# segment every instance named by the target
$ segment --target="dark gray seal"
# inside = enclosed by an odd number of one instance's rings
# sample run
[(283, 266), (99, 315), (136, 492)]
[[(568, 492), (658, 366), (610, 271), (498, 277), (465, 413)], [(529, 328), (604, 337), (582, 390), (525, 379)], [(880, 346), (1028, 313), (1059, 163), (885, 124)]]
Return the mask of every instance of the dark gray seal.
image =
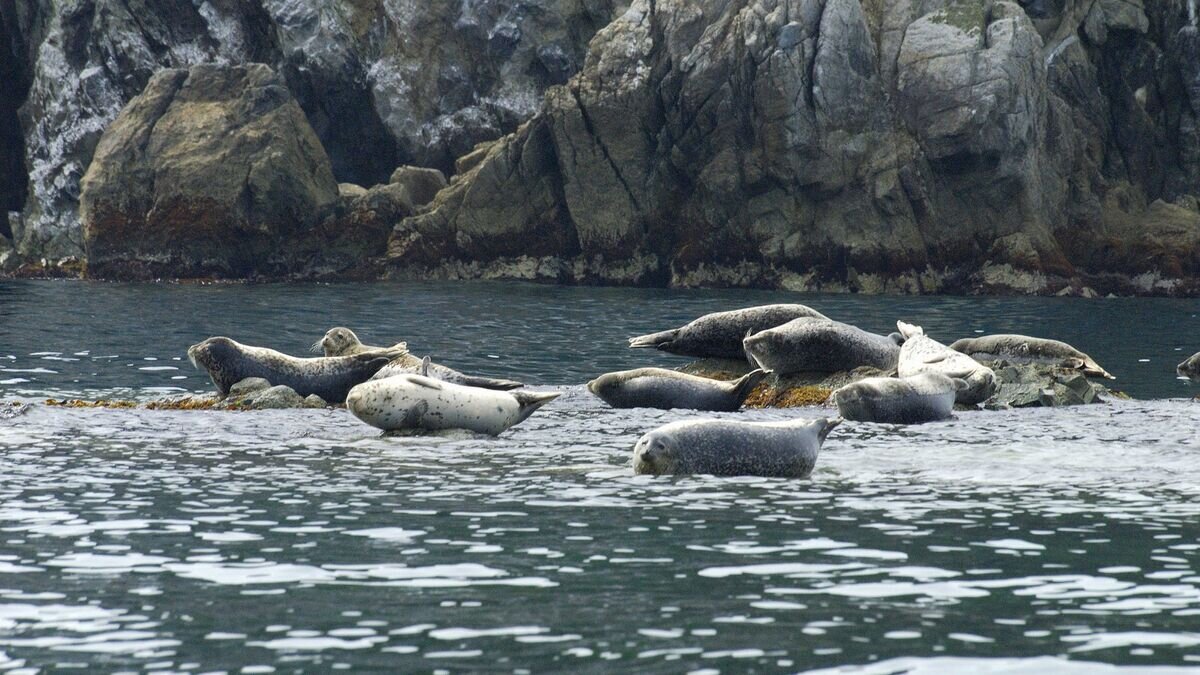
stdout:
[(743, 342), (745, 353), (753, 365), (781, 375), (802, 372), (821, 372), (828, 373), (849, 371), (861, 366), (869, 366), (882, 370), (890, 370), (896, 367), (901, 349), (895, 338), (871, 333), (851, 325), (827, 319), (800, 318), (774, 328), (768, 329), (745, 338)]
[(1200, 352), (1199, 352), (1177, 365), (1177, 373), (1194, 381), (1200, 381)]
[(992, 370), (972, 358), (926, 336), (920, 326), (898, 321), (896, 326), (904, 339), (897, 368), (900, 378), (928, 372), (940, 373), (946, 376), (966, 380), (968, 387), (957, 392), (956, 402), (967, 405), (976, 405), (990, 398), (999, 389), (999, 382)]
[(718, 476), (753, 476), (803, 478), (811, 474), (823, 442), (830, 431), (841, 422), (840, 418), (777, 422), (746, 422), (722, 420), (686, 420), (665, 425), (642, 436), (634, 448), (633, 468), (635, 473), (658, 475), (711, 474)]
[(605, 374), (587, 383), (588, 390), (615, 408), (631, 408), (688, 409), (710, 411), (737, 411), (750, 393), (767, 376), (763, 370), (755, 370), (736, 380), (722, 381), (660, 368), (642, 368)]
[(998, 361), (1003, 360), (1018, 363), (1029, 363), (1046, 364), (1068, 369), (1079, 370), (1085, 375), (1116, 379), (1087, 354), (1064, 342), (1015, 334), (998, 334), (974, 338), (963, 338), (949, 345), (951, 349), (968, 355), (978, 361)]
[(938, 373), (923, 373), (914, 376), (901, 378), (871, 377), (846, 385), (834, 391), (832, 397), (842, 417), (852, 421), (898, 424), (916, 424), (951, 419), (957, 391), (964, 389), (968, 386), (964, 380), (951, 378)]
[(187, 354), (193, 365), (206, 370), (222, 398), (228, 394), (231, 386), (246, 378), (260, 377), (277, 386), (282, 385), (290, 387), (303, 397), (314, 394), (330, 403), (343, 403), (351, 387), (366, 381), (387, 364), (407, 351), (402, 348), (394, 348), (364, 352), (350, 356), (307, 358), (293, 357), (271, 349), (243, 345), (227, 337), (212, 337), (188, 348)]
[(742, 360), (744, 356), (742, 340), (749, 333), (754, 333), (781, 325), (798, 318), (827, 318), (815, 310), (801, 304), (773, 304), (704, 315), (679, 328), (641, 336), (629, 339), (629, 347), (634, 348), (652, 348), (678, 355), (700, 358), (720, 358)]
[[(517, 381), (468, 375), (443, 365), (431, 363), (425, 372), (422, 368), (422, 360), (407, 352), (378, 372), (373, 379), (379, 379), (406, 374), (419, 374), (443, 381), (468, 386), (499, 390), (510, 390), (522, 387), (523, 383)], [(312, 346), (315, 352), (322, 350), (326, 356), (341, 356), (381, 349), (363, 344), (351, 329), (343, 327), (335, 327), (326, 332), (325, 336)], [(396, 348), (406, 347), (405, 341), (395, 344)]]

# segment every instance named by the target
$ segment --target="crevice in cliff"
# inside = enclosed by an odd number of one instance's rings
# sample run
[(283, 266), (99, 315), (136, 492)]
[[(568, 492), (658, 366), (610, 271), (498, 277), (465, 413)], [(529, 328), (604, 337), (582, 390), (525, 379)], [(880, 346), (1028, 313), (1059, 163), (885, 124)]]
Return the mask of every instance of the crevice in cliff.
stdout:
[(10, 230), (5, 212), (23, 210), (27, 196), (28, 176), (24, 160), (25, 154), (24, 139), (17, 111), (25, 100), (30, 86), (30, 77), (16, 20), (15, 0), (0, 0), (0, 235), (10, 239), (13, 235)]

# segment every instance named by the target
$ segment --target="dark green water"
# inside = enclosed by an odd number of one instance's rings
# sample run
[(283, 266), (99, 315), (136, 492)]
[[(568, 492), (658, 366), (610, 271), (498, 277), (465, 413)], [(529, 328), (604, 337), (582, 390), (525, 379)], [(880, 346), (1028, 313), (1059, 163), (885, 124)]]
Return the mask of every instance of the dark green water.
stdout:
[[(767, 672), (840, 668), (844, 672), (1083, 672), (1200, 666), (1200, 404), (1192, 403), (1193, 385), (1174, 378), (1174, 364), (1200, 347), (1200, 304), (1195, 301), (874, 297), (545, 287), (519, 284), (289, 285), (207, 287), (0, 281), (0, 400), (155, 395), (209, 387), (182, 357), (187, 345), (214, 333), (299, 354), (331, 325), (348, 325), (373, 342), (400, 341), (455, 367), (562, 389), (561, 399), (496, 440), (470, 437), (383, 438), (342, 411), (182, 412), (59, 409), (40, 406), (0, 424), (0, 669), (275, 672), (351, 669), (396, 671)], [(780, 300), (807, 302), (831, 316), (882, 332), (903, 318), (945, 342), (979, 332), (1028, 332), (1067, 340), (1096, 357), (1138, 401), (1071, 409), (962, 413), (951, 422), (902, 429), (846, 424), (830, 436), (811, 481), (631, 476), (628, 453), (638, 435), (687, 412), (607, 409), (579, 385), (601, 371), (681, 360), (624, 348), (624, 337), (678, 324), (703, 312)], [(796, 412), (758, 410), (740, 417), (783, 420)]]

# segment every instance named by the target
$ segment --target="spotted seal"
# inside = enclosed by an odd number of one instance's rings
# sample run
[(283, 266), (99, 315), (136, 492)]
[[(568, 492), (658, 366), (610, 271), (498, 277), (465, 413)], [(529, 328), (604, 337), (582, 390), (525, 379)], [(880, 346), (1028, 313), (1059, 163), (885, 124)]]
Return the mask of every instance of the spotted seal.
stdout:
[(347, 409), (361, 421), (385, 431), (408, 430), (437, 431), (451, 429), (461, 429), (494, 436), (525, 420), (537, 410), (559, 396), (556, 392), (501, 391), (459, 385), (416, 374), (403, 374), (383, 379), (369, 381), (352, 388), (346, 399)]
[(939, 373), (922, 373), (914, 376), (901, 378), (871, 377), (848, 384), (834, 391), (832, 397), (842, 418), (854, 421), (899, 424), (916, 424), (949, 419), (952, 415), (957, 390), (968, 388), (965, 380), (951, 378)]
[[(449, 367), (434, 363), (429, 366), (427, 372), (422, 373), (422, 360), (408, 352), (377, 372), (373, 379), (381, 379), (403, 374), (423, 374), (444, 381), (470, 386), (500, 390), (510, 390), (525, 386), (521, 382), (510, 380), (467, 375)], [(313, 344), (313, 351), (323, 351), (326, 356), (341, 356), (381, 349), (363, 344), (351, 329), (343, 327), (335, 327), (326, 332), (322, 339)], [(399, 342), (395, 347), (406, 347), (406, 342)]]
[(900, 349), (895, 338), (871, 333), (851, 325), (823, 318), (800, 318), (746, 337), (743, 342), (745, 353), (753, 365), (781, 375), (802, 372), (822, 372), (827, 373), (849, 371), (861, 366), (869, 366), (882, 370), (890, 370), (896, 367)]
[(1116, 379), (1088, 355), (1068, 344), (1061, 341), (1014, 334), (997, 334), (974, 338), (963, 338), (949, 345), (951, 349), (966, 354), (979, 361), (992, 361), (1005, 360), (1020, 363), (1034, 363), (1047, 364), (1080, 371), (1085, 375)]
[(811, 474), (823, 443), (829, 432), (841, 422), (841, 418), (774, 422), (749, 422), (722, 420), (685, 420), (664, 425), (642, 436), (634, 447), (633, 467), (635, 473), (658, 475), (710, 474), (720, 476), (752, 476), (803, 478)]
[(939, 373), (952, 378), (966, 380), (967, 388), (957, 391), (956, 402), (968, 405), (976, 405), (991, 397), (998, 389), (999, 383), (993, 371), (972, 358), (926, 336), (920, 326), (898, 321), (897, 326), (904, 341), (901, 348), (897, 371), (901, 378), (929, 372)]
[(628, 339), (630, 348), (653, 348), (673, 354), (701, 358), (720, 358), (742, 360), (744, 356), (742, 340), (749, 333), (754, 333), (781, 325), (798, 318), (827, 318), (814, 309), (800, 304), (772, 304), (729, 311), (706, 314), (681, 327)]
[(722, 381), (660, 368), (642, 368), (605, 374), (587, 383), (588, 390), (614, 408), (633, 408), (688, 409), (710, 411), (737, 411), (751, 391), (768, 375), (759, 368), (736, 380)]
[(243, 345), (227, 337), (218, 336), (209, 338), (188, 348), (187, 355), (193, 365), (206, 371), (222, 397), (226, 396), (233, 385), (246, 378), (261, 377), (276, 386), (287, 385), (302, 397), (314, 394), (330, 403), (342, 403), (352, 387), (365, 381), (394, 359), (407, 352), (402, 347), (363, 352), (350, 356), (306, 358), (293, 357), (271, 349)]
[(1177, 373), (1181, 376), (1186, 377), (1194, 381), (1200, 381), (1200, 352), (1199, 352), (1177, 365)]

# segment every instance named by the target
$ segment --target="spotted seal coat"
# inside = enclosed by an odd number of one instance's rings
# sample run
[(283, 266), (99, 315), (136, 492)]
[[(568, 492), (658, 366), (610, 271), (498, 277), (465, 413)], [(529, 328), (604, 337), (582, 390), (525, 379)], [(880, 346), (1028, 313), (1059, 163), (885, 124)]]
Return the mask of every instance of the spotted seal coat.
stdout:
[(834, 391), (831, 397), (843, 418), (854, 421), (899, 424), (916, 424), (951, 419), (957, 391), (967, 388), (967, 381), (948, 377), (939, 373), (922, 373), (914, 376), (899, 378), (877, 377), (866, 378), (846, 385)]
[(742, 360), (744, 356), (742, 341), (746, 335), (784, 324), (798, 318), (827, 318), (819, 312), (802, 304), (772, 304), (729, 311), (706, 314), (681, 327), (628, 339), (630, 348), (653, 348), (673, 354), (701, 358), (720, 358)]
[(861, 366), (869, 366), (882, 370), (895, 369), (901, 349), (894, 338), (871, 333), (851, 325), (827, 319), (802, 318), (749, 336), (744, 339), (744, 351), (753, 365), (781, 375), (802, 372), (821, 372), (828, 373), (849, 371)]
[(193, 365), (206, 371), (222, 397), (226, 396), (233, 385), (244, 379), (254, 377), (263, 378), (275, 386), (286, 385), (303, 397), (314, 394), (330, 403), (342, 403), (351, 388), (369, 379), (392, 360), (407, 352), (401, 347), (362, 352), (351, 356), (305, 358), (293, 357), (271, 349), (244, 345), (227, 337), (219, 336), (209, 338), (188, 348), (187, 356)]
[[(422, 360), (407, 352), (378, 372), (373, 379), (381, 379), (403, 374), (423, 374), (444, 381), (470, 386), (500, 390), (509, 390), (523, 387), (523, 383), (511, 380), (468, 375), (443, 365), (434, 363), (430, 364), (427, 371), (422, 372)], [(381, 349), (363, 344), (351, 329), (343, 327), (335, 327), (326, 332), (322, 339), (313, 344), (313, 351), (323, 351), (326, 356), (339, 356)], [(395, 347), (406, 347), (406, 343), (400, 342)]]
[(760, 368), (736, 380), (722, 381), (660, 368), (642, 368), (605, 374), (587, 383), (588, 390), (615, 408), (631, 408), (640, 407), (666, 409), (685, 409), (732, 412), (738, 410), (754, 388), (767, 376)]
[(957, 392), (956, 402), (967, 405), (975, 405), (983, 402), (997, 391), (999, 384), (994, 371), (970, 357), (926, 336), (920, 326), (897, 321), (898, 331), (904, 339), (897, 368), (899, 377), (907, 377), (928, 372), (940, 373), (949, 377), (966, 380), (968, 387)]
[(635, 445), (633, 461), (634, 472), (640, 474), (665, 475), (710, 474), (720, 476), (753, 476), (803, 478), (811, 474), (823, 443), (829, 432), (841, 422), (841, 418), (774, 422), (748, 422), (725, 420), (684, 420), (665, 425), (643, 435)]
[(1062, 341), (1015, 334), (996, 334), (981, 337), (961, 339), (949, 345), (950, 348), (983, 362), (1004, 360), (1019, 363), (1035, 363), (1053, 365), (1059, 367), (1081, 371), (1085, 375), (1116, 379), (1087, 354)]

